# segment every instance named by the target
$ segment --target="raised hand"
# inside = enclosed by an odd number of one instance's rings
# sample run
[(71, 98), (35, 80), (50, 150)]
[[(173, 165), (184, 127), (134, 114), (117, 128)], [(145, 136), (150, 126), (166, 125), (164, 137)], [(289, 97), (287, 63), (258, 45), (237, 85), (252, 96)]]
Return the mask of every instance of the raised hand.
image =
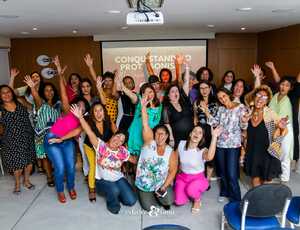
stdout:
[(96, 86), (98, 90), (102, 89), (103, 87), (103, 85), (104, 81), (103, 81), (101, 76), (97, 76)]
[(15, 78), (20, 72), (17, 68), (11, 68), (10, 72), (10, 76), (11, 78)]
[(29, 75), (27, 75), (24, 77), (24, 81), (30, 88), (34, 88), (36, 85), (36, 83), (34, 83)]
[(242, 115), (241, 120), (243, 123), (247, 123), (250, 119), (252, 115), (252, 110), (249, 110), (245, 111)]
[(141, 100), (141, 103), (142, 107), (147, 107), (147, 106), (151, 101), (151, 99), (150, 101), (146, 95), (144, 95)]
[(75, 116), (79, 119), (83, 117), (83, 112), (81, 108), (76, 104), (75, 104), (71, 105), (70, 111), (73, 113), (74, 117)]
[(267, 61), (269, 62), (265, 62), (265, 65), (272, 70), (275, 69), (275, 66), (273, 62), (271, 61)]
[(145, 56), (146, 57), (146, 61), (150, 61), (151, 53), (152, 52), (148, 52)]
[(88, 67), (92, 67), (93, 65), (93, 59), (89, 53), (84, 56), (84, 60), (86, 64)]
[(223, 127), (219, 126), (215, 127), (217, 128), (212, 128), (211, 126), (211, 132), (212, 136), (217, 138), (218, 137), (219, 137), (223, 130)]
[(186, 62), (185, 58), (183, 54), (176, 54), (175, 59), (175, 60), (177, 64), (181, 65), (185, 63), (186, 63)]
[(261, 69), (259, 65), (255, 64), (254, 65), (252, 69), (251, 67), (251, 71), (256, 78), (259, 78), (262, 70)]
[(60, 60), (57, 54), (53, 59), (53, 62), (57, 69), (59, 75), (62, 71)]

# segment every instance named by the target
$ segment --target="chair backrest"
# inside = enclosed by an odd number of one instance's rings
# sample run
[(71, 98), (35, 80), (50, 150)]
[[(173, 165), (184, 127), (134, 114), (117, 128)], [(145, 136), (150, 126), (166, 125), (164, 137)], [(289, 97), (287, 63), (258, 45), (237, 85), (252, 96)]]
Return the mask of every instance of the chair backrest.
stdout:
[(258, 186), (249, 190), (244, 196), (241, 203), (241, 212), (243, 209), (243, 205), (245, 201), (248, 201), (249, 203), (246, 215), (252, 217), (268, 217), (273, 216), (284, 210), (286, 200), (292, 198), (292, 193), (289, 187), (285, 185), (281, 184), (263, 184), (265, 185)]
[(144, 230), (191, 230), (188, 228), (180, 225), (170, 224), (157, 224), (159, 225), (155, 225), (149, 226), (143, 229)]

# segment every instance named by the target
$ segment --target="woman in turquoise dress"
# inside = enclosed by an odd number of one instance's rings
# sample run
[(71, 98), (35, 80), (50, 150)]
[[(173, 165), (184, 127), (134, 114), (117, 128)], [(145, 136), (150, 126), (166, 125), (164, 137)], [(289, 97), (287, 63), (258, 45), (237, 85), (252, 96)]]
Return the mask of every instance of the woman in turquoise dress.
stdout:
[(140, 154), (141, 149), (143, 145), (142, 133), (142, 129), (141, 106), (141, 98), (144, 97), (151, 101), (147, 107), (148, 121), (150, 128), (153, 128), (158, 125), (161, 119), (162, 106), (157, 97), (154, 88), (149, 83), (145, 83), (141, 88), (140, 90), (140, 94), (138, 97), (139, 101), (136, 107), (136, 108), (133, 121), (131, 125), (128, 130), (129, 134), (128, 147), (129, 152), (133, 155), (135, 155), (139, 156)]

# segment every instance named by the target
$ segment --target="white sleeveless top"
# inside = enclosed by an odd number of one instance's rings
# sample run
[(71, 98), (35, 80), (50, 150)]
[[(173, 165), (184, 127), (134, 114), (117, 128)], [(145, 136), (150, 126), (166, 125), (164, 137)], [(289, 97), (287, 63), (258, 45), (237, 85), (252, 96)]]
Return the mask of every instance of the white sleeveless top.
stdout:
[(198, 148), (190, 149), (185, 150), (186, 141), (180, 141), (178, 148), (180, 167), (182, 172), (188, 174), (196, 174), (204, 172), (205, 168), (204, 164), (205, 162), (203, 159), (203, 152), (208, 149), (204, 148), (200, 150)]
[(141, 152), (137, 166), (135, 185), (141, 190), (147, 192), (151, 192), (155, 191), (161, 187), (164, 183), (168, 175), (169, 169), (169, 159), (172, 153), (173, 149), (168, 145), (166, 146), (164, 154), (162, 156), (158, 155), (157, 150), (157, 143), (153, 140), (150, 144), (142, 147)]

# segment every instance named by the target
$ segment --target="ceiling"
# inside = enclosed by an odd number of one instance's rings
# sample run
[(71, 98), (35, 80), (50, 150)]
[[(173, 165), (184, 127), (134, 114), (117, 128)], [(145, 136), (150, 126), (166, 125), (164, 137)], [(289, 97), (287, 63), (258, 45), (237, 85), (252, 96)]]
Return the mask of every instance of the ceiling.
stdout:
[[(193, 32), (203, 32), (201, 33), (213, 32), (218, 33), (223, 32), (258, 32), (300, 23), (300, 0), (186, 0), (164, 0), (163, 8), (159, 9), (163, 12), (165, 20), (165, 25), (147, 26), (130, 26), (126, 29), (122, 29), (126, 24), (126, 14), (131, 11), (126, 0), (26, 0), (0, 0), (0, 35), (8, 37), (41, 37), (64, 36), (103, 35), (117, 36), (126, 34), (134, 36), (141, 35), (151, 38), (151, 35), (159, 33), (159, 34), (178, 33), (185, 34)], [(242, 12), (236, 10), (236, 8), (251, 7), (252, 11)], [(118, 14), (111, 14), (107, 12), (110, 10), (117, 10), (122, 11)], [(278, 9), (283, 10), (282, 12), (271, 12)], [(74, 29), (78, 30), (77, 34), (71, 33)], [(214, 28), (210, 28), (206, 25), (214, 25)], [(241, 27), (245, 27), (247, 30), (241, 31)], [(29, 34), (21, 34), (21, 32), (28, 32)], [(32, 31), (35, 26), (37, 31)], [(16, 19), (11, 16), (18, 16)]]

